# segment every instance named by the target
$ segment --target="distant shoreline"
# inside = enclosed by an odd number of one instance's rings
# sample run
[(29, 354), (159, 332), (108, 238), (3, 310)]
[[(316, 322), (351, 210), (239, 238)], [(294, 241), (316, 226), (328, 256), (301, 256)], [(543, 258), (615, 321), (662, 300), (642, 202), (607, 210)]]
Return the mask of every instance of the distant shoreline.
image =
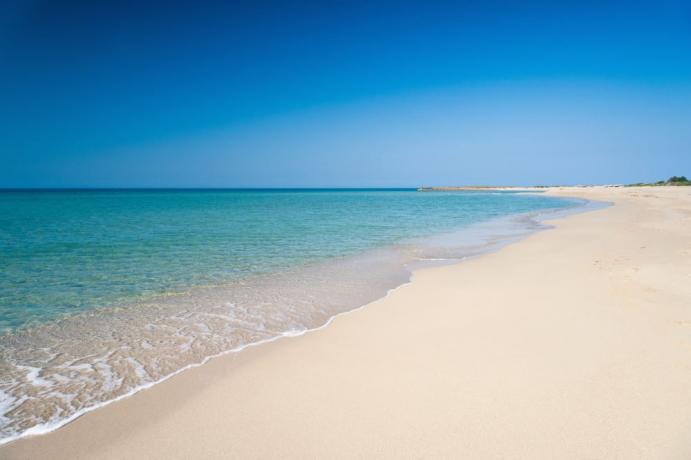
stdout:
[(421, 192), (450, 191), (500, 191), (504, 190), (519, 191), (542, 191), (551, 187), (547, 186), (531, 186), (527, 187), (515, 186), (431, 186), (427, 187), (419, 187), (417, 190)]

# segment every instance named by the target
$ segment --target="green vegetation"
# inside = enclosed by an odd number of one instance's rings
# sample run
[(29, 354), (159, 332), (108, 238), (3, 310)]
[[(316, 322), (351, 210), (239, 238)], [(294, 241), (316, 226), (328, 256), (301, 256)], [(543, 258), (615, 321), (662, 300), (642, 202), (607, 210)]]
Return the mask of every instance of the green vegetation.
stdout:
[(691, 182), (684, 176), (673, 176), (665, 181), (660, 181), (653, 183), (640, 183), (630, 184), (627, 186), (691, 186)]

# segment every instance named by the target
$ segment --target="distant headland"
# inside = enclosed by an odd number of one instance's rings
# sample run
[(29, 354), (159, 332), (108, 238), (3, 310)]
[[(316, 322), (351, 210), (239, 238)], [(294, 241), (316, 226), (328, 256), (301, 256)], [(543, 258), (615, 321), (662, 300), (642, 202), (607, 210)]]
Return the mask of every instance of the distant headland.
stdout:
[[(416, 191), (423, 192), (448, 191), (491, 191), (500, 190), (523, 191), (534, 191), (557, 187), (568, 187), (565, 185), (546, 185), (524, 186), (500, 186), (478, 185), (466, 185), (464, 186), (427, 186), (419, 187)], [(649, 183), (615, 184), (602, 185), (608, 187), (625, 187), (648, 186), (691, 186), (691, 182), (684, 176), (673, 176), (668, 179)], [(577, 185), (574, 187), (589, 187), (593, 185)]]

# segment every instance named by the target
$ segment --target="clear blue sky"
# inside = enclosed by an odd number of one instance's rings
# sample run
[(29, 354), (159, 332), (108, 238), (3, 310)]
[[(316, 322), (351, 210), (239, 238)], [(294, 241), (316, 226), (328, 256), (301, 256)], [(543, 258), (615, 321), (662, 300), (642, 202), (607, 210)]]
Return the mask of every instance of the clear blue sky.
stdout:
[(428, 184), (614, 183), (661, 179), (676, 174), (691, 175), (691, 1), (618, 2), (339, 2), (97, 1), (4, 1), (0, 7), (0, 187), (196, 186), (221, 187), (274, 186), (414, 186)]

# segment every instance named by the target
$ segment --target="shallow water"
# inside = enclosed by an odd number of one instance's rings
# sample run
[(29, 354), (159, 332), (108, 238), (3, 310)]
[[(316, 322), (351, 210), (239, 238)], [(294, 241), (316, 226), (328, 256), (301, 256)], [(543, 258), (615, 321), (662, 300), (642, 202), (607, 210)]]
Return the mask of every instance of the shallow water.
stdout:
[(489, 192), (418, 193), (413, 190), (192, 190), (188, 191), (60, 191), (0, 192), (0, 351), (0, 439), (8, 440), (23, 434), (47, 431), (90, 409), (143, 388), (212, 356), (278, 337), (298, 333), (323, 325), (334, 315), (368, 303), (408, 280), (410, 267), (478, 254), (539, 228), (535, 217), (539, 212), (576, 207), (576, 201), (536, 195)]

